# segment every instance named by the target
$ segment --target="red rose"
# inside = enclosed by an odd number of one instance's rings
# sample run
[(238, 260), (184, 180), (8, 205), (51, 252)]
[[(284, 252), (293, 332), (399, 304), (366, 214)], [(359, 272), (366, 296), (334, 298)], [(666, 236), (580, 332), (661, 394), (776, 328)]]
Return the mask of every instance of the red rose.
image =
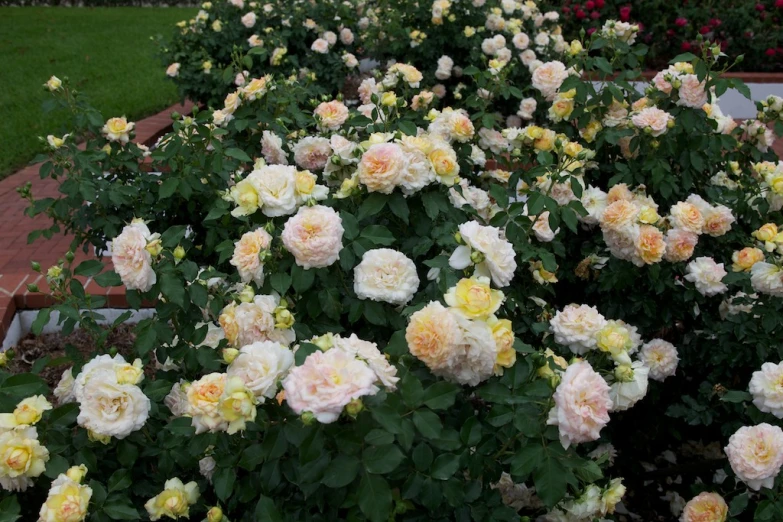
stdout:
[(783, 10), (783, 0), (776, 0), (775, 5), (776, 8), (782, 8)]
[(773, 48), (768, 48), (765, 52), (766, 55), (770, 57), (774, 57), (776, 54), (776, 50)]
[[(595, 2), (596, 8), (600, 9), (604, 7), (605, 5), (605, 0), (595, 0)], [(778, 2), (783, 2), (783, 0), (778, 0)]]
[(699, 31), (700, 33), (700, 34), (704, 35), (708, 34), (711, 30), (712, 29), (708, 26), (702, 26)]
[(588, 0), (585, 4), (584, 6), (586, 10), (593, 10), (595, 6), (594, 1), (592, 0)]
[(593, 34), (596, 30), (595, 26), (587, 29), (586, 34), (589, 36)]
[(760, 12), (764, 11), (765, 9), (765, 8), (764, 4), (760, 3), (758, 3), (755, 5), (755, 9)]
[(563, 6), (562, 8), (562, 12), (565, 14), (566, 14), (570, 13), (571, 9), (567, 6)]
[(684, 41), (681, 45), (681, 50), (686, 52), (691, 50), (692, 47), (690, 42), (686, 41)]
[(600, 12), (596, 11), (592, 11), (590, 15), (592, 19), (596, 20), (600, 18), (601, 16)]
[(625, 6), (621, 8), (620, 7), (619, 14), (621, 21), (626, 22), (630, 19), (631, 10), (631, 6)]
[(672, 29), (668, 29), (666, 33), (668, 37), (673, 37), (675, 35), (675, 31)]
[(687, 25), (688, 24), (688, 20), (686, 18), (682, 17), (678, 17), (675, 21), (675, 25), (679, 27), (683, 27)]
[(584, 19), (586, 17), (586, 13), (580, 9), (578, 9), (575, 13), (576, 18), (582, 20), (580, 19)]

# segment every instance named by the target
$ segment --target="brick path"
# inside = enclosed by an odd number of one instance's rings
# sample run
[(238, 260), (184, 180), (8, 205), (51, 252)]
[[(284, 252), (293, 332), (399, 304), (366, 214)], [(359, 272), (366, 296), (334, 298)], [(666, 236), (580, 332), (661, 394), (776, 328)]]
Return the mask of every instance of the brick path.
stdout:
[[(43, 270), (56, 263), (68, 250), (72, 237), (60, 233), (50, 239), (41, 238), (27, 245), (27, 235), (34, 230), (47, 227), (52, 224), (44, 214), (33, 219), (23, 214), (28, 202), (20, 197), (16, 189), (28, 182), (32, 182), (32, 194), (37, 199), (45, 197), (57, 197), (59, 182), (50, 178), (40, 179), (38, 172), (41, 164), (33, 164), (0, 181), (0, 280), (0, 341), (3, 339), (17, 309), (35, 309), (50, 306), (51, 300), (45, 293), (47, 289), (44, 276), (32, 271), (30, 264), (32, 260), (39, 262)], [(172, 121), (170, 115), (175, 111), (186, 115), (194, 104), (187, 102), (183, 105), (178, 104), (135, 123), (135, 142), (150, 145), (170, 128)], [(102, 288), (90, 280), (82, 278), (87, 293), (107, 296), (108, 307), (126, 307), (123, 288)], [(94, 257), (92, 251), (88, 254), (78, 251), (75, 262)], [(36, 283), (43, 293), (31, 293), (27, 291), (27, 284)]]

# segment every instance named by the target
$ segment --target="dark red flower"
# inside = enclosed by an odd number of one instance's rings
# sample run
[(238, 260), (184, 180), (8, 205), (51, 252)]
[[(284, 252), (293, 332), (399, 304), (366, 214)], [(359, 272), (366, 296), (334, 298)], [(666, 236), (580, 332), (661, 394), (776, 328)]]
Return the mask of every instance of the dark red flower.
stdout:
[(631, 10), (631, 6), (625, 6), (619, 9), (619, 16), (621, 20), (621, 21), (626, 22), (630, 19)]
[(686, 52), (691, 50), (692, 47), (690, 42), (686, 41), (684, 41), (681, 45), (681, 50)]
[(716, 18), (712, 18), (711, 20), (710, 18), (709, 25), (712, 27), (717, 27), (721, 25), (722, 24), (721, 20)]
[(776, 54), (776, 50), (773, 48), (768, 48), (765, 52), (766, 55), (770, 57), (774, 57)]
[(562, 12), (565, 14), (569, 14), (571, 10), (568, 6), (563, 6), (562, 8)]
[(760, 12), (764, 11), (765, 9), (765, 8), (764, 4), (760, 3), (758, 3), (755, 5), (755, 9)]
[(699, 30), (700, 34), (705, 35), (711, 32), (711, 28), (708, 26), (702, 26)]
[(587, 16), (585, 12), (580, 9), (577, 9), (575, 13), (576, 18), (582, 20), (580, 19), (584, 19)]
[(668, 29), (666, 33), (668, 37), (673, 37), (675, 35), (675, 31), (672, 29)]
[(594, 27), (592, 27), (587, 29), (586, 34), (589, 36), (596, 32), (596, 28)]
[(686, 18), (682, 17), (678, 17), (675, 21), (675, 25), (679, 27), (683, 27), (687, 25), (688, 24), (688, 20)]
[(595, 6), (595, 4), (593, 0), (587, 0), (589, 1), (585, 2), (584, 6), (586, 10), (593, 10)]
[[(601, 9), (605, 6), (605, 0), (595, 0), (595, 2), (596, 8)], [(783, 0), (778, 0), (778, 2), (783, 2)]]
[(596, 20), (600, 18), (601, 16), (600, 12), (596, 11), (592, 11), (590, 15), (592, 19)]
[(776, 8), (780, 8), (783, 9), (783, 0), (776, 0), (775, 5)]

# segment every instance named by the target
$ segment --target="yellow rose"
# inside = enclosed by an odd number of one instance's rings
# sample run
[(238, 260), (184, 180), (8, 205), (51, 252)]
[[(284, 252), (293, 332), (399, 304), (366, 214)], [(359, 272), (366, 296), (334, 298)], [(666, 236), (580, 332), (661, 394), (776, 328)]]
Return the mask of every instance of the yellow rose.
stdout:
[(505, 368), (510, 368), (515, 364), (517, 355), (513, 345), (515, 340), (511, 321), (507, 319), (498, 319), (492, 315), (487, 322), (491, 329), (494, 340), (498, 349), (498, 353), (494, 368), (494, 374), (499, 376), (502, 375)]
[(444, 299), (449, 306), (462, 315), (471, 319), (485, 319), (498, 310), (504, 299), (503, 292), (491, 289), (489, 277), (475, 277), (462, 279), (444, 295)]
[(588, 143), (592, 143), (595, 139), (599, 131), (602, 130), (602, 126), (600, 122), (596, 120), (592, 120), (587, 124), (585, 128), (580, 130), (580, 134)]
[(663, 235), (659, 229), (649, 225), (641, 225), (639, 234), (635, 242), (636, 251), (640, 258), (647, 264), (653, 264), (661, 261), (665, 252), (666, 246)]
[(764, 254), (762, 250), (752, 247), (747, 247), (733, 253), (732, 258), (733, 263), (732, 268), (735, 272), (743, 271), (748, 272), (756, 263), (764, 260)]
[(235, 185), (230, 189), (229, 196), (237, 206), (231, 213), (235, 218), (252, 214), (259, 208), (259, 196), (256, 190), (248, 180), (242, 180)]
[(311, 194), (314, 187), (315, 187), (317, 177), (308, 171), (297, 171), (295, 178), (295, 189), (298, 195), (307, 195)]
[(92, 494), (92, 489), (86, 485), (80, 485), (78, 481), (72, 480), (66, 475), (61, 474), (53, 483), (46, 500), (39, 513), (39, 522), (78, 522), (85, 519)]
[(62, 81), (58, 78), (55, 76), (51, 76), (49, 80), (46, 82), (45, 87), (49, 89), (49, 90), (53, 92), (58, 90), (60, 89), (62, 85)]
[(220, 522), (224, 521), (222, 509), (217, 506), (213, 506), (215, 507), (210, 508), (207, 514), (207, 522)]
[(641, 210), (638, 218), (641, 223), (647, 224), (651, 225), (657, 223), (660, 217), (655, 208), (650, 206), (644, 206)]
[(604, 492), (601, 498), (602, 512), (611, 514), (615, 512), (615, 507), (623, 497), (626, 491), (626, 487), (622, 483), (622, 479), (612, 479), (609, 484), (608, 488)]
[(556, 138), (556, 132), (546, 129), (542, 129), (543, 131), (541, 137), (535, 140), (534, 144), (534, 148), (539, 151), (550, 151), (554, 149), (555, 142)]
[(130, 136), (130, 132), (134, 129), (135, 125), (133, 122), (128, 122), (125, 117), (117, 117), (113, 118), (110, 118), (105, 124), (102, 131), (106, 138), (110, 141), (118, 141), (122, 143), (128, 143)]
[(141, 360), (137, 358), (132, 364), (122, 364), (115, 366), (115, 373), (118, 384), (131, 384), (135, 385), (142, 381), (144, 377), (143, 369)]
[(476, 29), (470, 26), (466, 26), (464, 29), (463, 33), (467, 38), (474, 36), (476, 33)]
[(164, 517), (175, 519), (181, 517), (189, 518), (189, 507), (197, 501), (199, 496), (199, 491), (196, 482), (190, 482), (186, 485), (178, 478), (174, 478), (169, 480), (165, 483), (163, 492), (149, 500), (145, 505), (151, 521), (156, 521)]
[(783, 174), (779, 174), (774, 176), (771, 176), (766, 180), (770, 187), (775, 193), (780, 195), (783, 194)]
[(219, 318), (219, 323), (223, 330), (226, 338), (231, 345), (235, 344), (238, 336), (239, 328), (235, 316), (236, 305), (232, 303), (224, 308)]
[(229, 422), (227, 433), (232, 434), (245, 429), (247, 421), (253, 421), (256, 417), (256, 400), (252, 391), (248, 389), (243, 380), (239, 377), (231, 377), (226, 380), (225, 387), (219, 403), (219, 411), (223, 419)]
[(576, 158), (579, 154), (585, 148), (580, 144), (576, 142), (570, 141), (565, 145), (564, 150), (565, 154), (572, 158)]
[(0, 433), (0, 476), (5, 476), (10, 478), (23, 477), (37, 477), (44, 471), (46, 463), (49, 459), (49, 451), (39, 443), (36, 428), (28, 426), (20, 426)]
[(601, 351), (610, 353), (614, 356), (626, 351), (632, 347), (632, 341), (628, 329), (615, 321), (608, 321), (607, 325), (596, 334), (596, 340), (597, 346)]
[(289, 310), (285, 309), (282, 309), (275, 311), (275, 328), (282, 329), (290, 329), (293, 325), (295, 321), (293, 314)]
[(437, 147), (430, 151), (428, 158), (431, 163), (436, 174), (441, 178), (441, 182), (449, 186), (454, 184), (459, 173), (459, 166), (456, 154), (451, 147), (445, 145)]
[(580, 41), (577, 40), (573, 40), (570, 44), (569, 49), (569, 53), (571, 56), (575, 56), (582, 52), (583, 51), (583, 47)]
[(88, 470), (84, 464), (82, 464), (77, 466), (73, 466), (66, 471), (66, 476), (71, 480), (77, 483), (81, 483)]
[(763, 242), (772, 242), (775, 238), (778, 233), (778, 227), (773, 223), (767, 223), (757, 230), (752, 233), (753, 237)]
[(41, 420), (44, 411), (51, 410), (52, 406), (42, 394), (24, 399), (18, 403), (13, 413), (8, 413), (0, 414), (0, 429), (11, 429), (20, 426), (30, 426), (35, 424)]

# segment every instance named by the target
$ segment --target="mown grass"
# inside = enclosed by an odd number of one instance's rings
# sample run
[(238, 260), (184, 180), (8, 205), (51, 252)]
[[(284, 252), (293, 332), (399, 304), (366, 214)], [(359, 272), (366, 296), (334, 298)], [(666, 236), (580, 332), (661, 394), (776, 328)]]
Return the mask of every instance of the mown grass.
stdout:
[(42, 84), (52, 75), (70, 78), (73, 87), (86, 93), (105, 118), (124, 115), (133, 120), (152, 114), (177, 101), (176, 88), (165, 76), (163, 67), (155, 55), (156, 45), (150, 37), (159, 34), (168, 38), (176, 22), (193, 16), (197, 10), (184, 8), (116, 8), (0, 7), (0, 179), (8, 175), (24, 165), (44, 149), (37, 137), (67, 132), (66, 115), (42, 113), (41, 104), (50, 95), (42, 89)]

